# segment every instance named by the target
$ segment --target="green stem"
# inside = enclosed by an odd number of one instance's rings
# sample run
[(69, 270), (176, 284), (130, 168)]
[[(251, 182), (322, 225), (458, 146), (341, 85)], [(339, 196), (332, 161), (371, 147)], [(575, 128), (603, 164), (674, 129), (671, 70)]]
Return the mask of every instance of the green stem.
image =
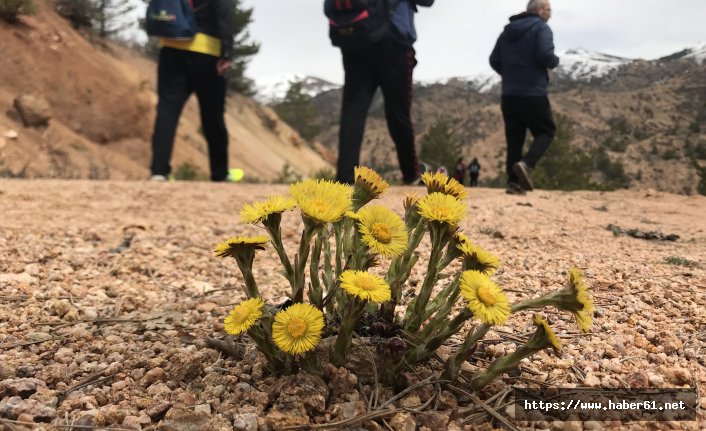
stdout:
[(458, 273), (454, 278), (451, 283), (439, 292), (426, 308), (424, 316), (424, 320), (429, 318), (441, 308), (448, 309), (447, 313), (436, 313), (439, 314), (445, 314), (441, 317), (446, 317), (456, 301), (460, 293), (460, 289), (458, 287), (460, 281), (461, 273)]
[(347, 352), (351, 344), (354, 331), (357, 324), (365, 308), (365, 302), (361, 301), (357, 298), (348, 298), (348, 300), (339, 332), (336, 338), (331, 357), (331, 363), (339, 368), (343, 365)]
[(243, 259), (236, 257), (236, 261), (241, 272), (243, 276), (246, 290), (246, 294), (248, 298), (256, 298), (261, 296), (257, 287), (257, 284), (253, 274), (251, 265), (244, 261)]
[(285, 270), (285, 275), (294, 291), (294, 280), (293, 273), (294, 271), (291, 263), (285, 251), (281, 236), (281, 231), (279, 222), (275, 223), (271, 223), (266, 221), (264, 225), (270, 236), (273, 245)]
[(316, 226), (309, 226), (305, 221), (305, 228), (301, 236), (299, 251), (295, 259), (294, 277), (295, 283), (293, 295), (292, 299), (294, 303), (298, 303), (303, 302), (304, 295), (305, 273), (306, 263), (308, 259), (310, 248), (311, 240), (316, 232), (317, 228)]
[(511, 370), (517, 366), (522, 359), (529, 357), (534, 354), (543, 349), (544, 347), (540, 346), (530, 347), (526, 345), (523, 345), (514, 352), (506, 356), (499, 358), (485, 371), (475, 376), (470, 383), (472, 390), (477, 391), (484, 387), (496, 378), (506, 372)]
[(440, 323), (447, 323), (444, 325), (439, 325), (435, 329), (436, 335), (421, 343), (405, 355), (405, 360), (410, 366), (431, 356), (449, 337), (457, 332), (466, 321), (472, 317), (472, 313), (465, 307), (459, 314), (454, 317), (451, 321), (445, 320)]
[(323, 307), (323, 292), (322, 290), (318, 272), (320, 263), (320, 258), (323, 245), (322, 235), (323, 230), (318, 233), (311, 255), (310, 271), (309, 302), (313, 305), (320, 309)]
[(463, 363), (468, 357), (472, 349), (474, 349), (477, 343), (489, 330), (491, 326), (485, 324), (476, 330), (469, 331), (461, 346), (460, 345), (455, 354), (447, 361), (445, 370), (440, 378), (442, 380), (456, 381), (458, 373)]

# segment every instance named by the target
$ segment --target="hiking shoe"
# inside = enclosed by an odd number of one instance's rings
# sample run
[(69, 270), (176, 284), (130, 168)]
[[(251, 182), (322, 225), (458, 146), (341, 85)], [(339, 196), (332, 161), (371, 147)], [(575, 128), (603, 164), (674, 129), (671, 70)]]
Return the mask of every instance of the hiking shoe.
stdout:
[(233, 168), (228, 170), (228, 174), (225, 181), (230, 182), (239, 182), (243, 179), (244, 175), (244, 171), (242, 169), (238, 168)]
[(525, 191), (532, 191), (534, 188), (530, 177), (532, 170), (524, 161), (519, 161), (513, 165), (513, 172), (518, 178), (519, 183)]
[(506, 188), (506, 194), (517, 195), (526, 195), (526, 191), (520, 184), (513, 182), (509, 182)]
[(167, 181), (167, 177), (163, 175), (155, 174), (150, 177), (150, 181), (159, 182), (165, 182)]

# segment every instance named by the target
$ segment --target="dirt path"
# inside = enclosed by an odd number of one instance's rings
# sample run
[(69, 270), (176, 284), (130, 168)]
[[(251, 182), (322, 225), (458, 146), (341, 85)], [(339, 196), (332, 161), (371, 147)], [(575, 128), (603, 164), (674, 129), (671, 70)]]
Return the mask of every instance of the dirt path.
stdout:
[[(238, 289), (242, 280), (234, 262), (212, 258), (213, 246), (233, 235), (262, 234), (258, 228), (239, 224), (238, 213), (244, 203), (287, 191), (285, 186), (178, 183), (0, 180), (0, 418), (146, 429), (160, 422), (178, 429), (272, 429), (297, 422), (291, 418), (274, 418), (270, 408), (274, 378), (263, 378), (262, 364), (251, 351), (240, 362), (206, 346), (205, 337), (223, 338), (222, 320), (231, 305), (243, 297)], [(504, 266), (494, 279), (508, 291), (511, 301), (562, 286), (567, 268), (575, 266), (583, 271), (599, 311), (590, 336), (578, 336), (573, 319), (561, 314), (552, 314), (553, 325), (565, 342), (563, 359), (541, 353), (527, 363), (525, 377), (562, 384), (602, 387), (694, 387), (706, 383), (706, 198), (640, 191), (566, 193), (537, 191), (525, 197), (509, 196), (497, 189), (472, 189), (468, 217), (461, 225), (471, 239), (501, 258)], [(358, 415), (368, 407), (356, 400), (366, 395), (354, 386), (318, 407), (307, 406), (305, 422), (328, 423), (351, 417), (346, 404)], [(257, 256), (255, 275), (267, 302), (281, 302), (287, 281), (280, 275), (275, 252), (270, 249)], [(678, 241), (651, 241), (612, 234), (607, 225), (679, 235)], [(285, 244), (293, 254), (302, 224), (294, 212), (285, 215), (283, 225)], [(479, 354), (487, 360), (514, 349), (512, 341), (486, 344)], [(500, 337), (503, 331), (527, 332), (528, 318), (515, 318), (488, 338)], [(401, 197), (412, 188), (391, 188), (383, 202), (402, 212)], [(702, 409), (697, 422), (675, 424), (678, 428), (695, 429), (706, 424)], [(463, 429), (462, 418), (450, 421), (447, 429)], [(421, 279), (423, 269), (414, 272), (409, 282)], [(624, 429), (645, 429), (646, 424), (634, 423)], [(449, 395), (462, 405), (469, 404), (461, 396)], [(500, 391), (510, 380), (488, 388)]]

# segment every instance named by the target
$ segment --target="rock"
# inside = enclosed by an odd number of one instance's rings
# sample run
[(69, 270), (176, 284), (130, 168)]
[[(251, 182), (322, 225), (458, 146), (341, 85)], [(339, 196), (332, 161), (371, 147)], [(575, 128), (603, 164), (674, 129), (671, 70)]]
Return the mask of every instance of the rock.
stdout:
[(143, 412), (153, 420), (157, 421), (161, 419), (167, 412), (172, 406), (172, 403), (168, 401), (158, 401), (158, 402), (149, 407)]
[(51, 118), (52, 116), (51, 108), (49, 103), (44, 97), (35, 95), (21, 95), (16, 97), (13, 103), (21, 118), (25, 127), (33, 127), (46, 126)]
[(9, 140), (15, 140), (17, 139), (19, 135), (17, 131), (10, 129), (11, 130), (7, 130), (4, 134), (4, 138), (8, 139)]
[(265, 406), (269, 402), (269, 398), (267, 394), (256, 389), (247, 383), (243, 382), (238, 382), (235, 386), (233, 393), (234, 400), (242, 402), (246, 402), (256, 406)]
[(15, 420), (22, 415), (26, 415), (32, 418), (31, 422), (49, 422), (56, 417), (56, 409), (52, 407), (43, 405), (43, 404), (35, 400), (29, 399), (23, 399), (18, 396), (14, 396), (10, 397), (6, 397), (0, 401), (0, 417), (3, 417)]
[(376, 422), (368, 420), (368, 421), (363, 422), (362, 426), (364, 430), (369, 431), (385, 431), (385, 429), (380, 425)]
[(72, 362), (74, 358), (74, 351), (70, 348), (63, 347), (58, 349), (54, 356), (54, 360), (61, 364), (67, 364)]
[(455, 395), (448, 391), (445, 390), (440, 393), (438, 400), (439, 400), (439, 410), (454, 410), (458, 408), (458, 401)]
[(293, 409), (301, 413), (302, 407), (308, 416), (312, 416), (323, 413), (326, 409), (326, 403), (329, 393), (326, 383), (319, 377), (303, 372), (296, 375), (282, 377), (270, 388), (269, 395), (270, 399), (274, 400), (272, 409), (287, 412)]
[(270, 427), (274, 430), (279, 430), (286, 427), (295, 426), (301, 426), (308, 425), (311, 423), (307, 415), (296, 415), (292, 413), (277, 411), (272, 411), (265, 417), (264, 424)]
[(158, 367), (148, 371), (140, 381), (143, 387), (147, 387), (158, 381), (167, 381), (167, 376), (163, 368)]
[(391, 419), (389, 423), (391, 428), (395, 431), (416, 431), (416, 424), (410, 413), (403, 412), (405, 413), (398, 413)]
[(256, 414), (252, 413), (245, 413), (243, 414), (235, 414), (233, 422), (233, 428), (238, 431), (258, 431), (258, 418)]
[(674, 368), (667, 368), (663, 373), (667, 380), (671, 383), (678, 385), (686, 385), (690, 383), (692, 379), (691, 373), (688, 369), (682, 368), (672, 367)]
[(630, 388), (645, 388), (649, 387), (649, 376), (643, 371), (639, 371), (632, 374), (626, 378), (626, 382)]
[(20, 378), (18, 379), (11, 379), (0, 381), (0, 399), (10, 396), (18, 396), (23, 399), (29, 398), (33, 394), (39, 389), (47, 389), (45, 382), (36, 378)]
[(15, 376), (16, 375), (16, 371), (11, 365), (4, 363), (0, 363), (0, 383), (4, 380), (9, 379)]
[(599, 431), (604, 429), (604, 427), (600, 422), (596, 421), (587, 421), (583, 423), (583, 430), (586, 431)]
[(205, 403), (207, 404), (203, 404), (197, 405), (193, 408), (195, 412), (201, 412), (205, 413), (209, 415), (211, 414), (211, 408), (210, 404)]
[(417, 394), (413, 393), (411, 394), (406, 396), (401, 399), (399, 403), (400, 407), (409, 408), (414, 408), (419, 407), (422, 403), (420, 398)]
[(417, 420), (420, 426), (428, 428), (432, 430), (442, 430), (446, 429), (449, 421), (449, 417), (441, 413), (434, 411), (427, 411), (418, 416)]
[(564, 422), (564, 427), (563, 425), (562, 431), (583, 431), (583, 429), (582, 422), (575, 420), (571, 421), (568, 421)]
[(168, 413), (163, 422), (158, 426), (157, 430), (170, 431), (206, 431), (217, 428), (209, 428), (209, 415), (203, 412), (193, 412), (187, 409), (177, 408), (173, 408)]
[(325, 375), (328, 382), (328, 387), (331, 393), (331, 397), (334, 399), (340, 399), (352, 393), (356, 390), (358, 382), (358, 378), (347, 369), (344, 367), (338, 368), (329, 363), (324, 368)]

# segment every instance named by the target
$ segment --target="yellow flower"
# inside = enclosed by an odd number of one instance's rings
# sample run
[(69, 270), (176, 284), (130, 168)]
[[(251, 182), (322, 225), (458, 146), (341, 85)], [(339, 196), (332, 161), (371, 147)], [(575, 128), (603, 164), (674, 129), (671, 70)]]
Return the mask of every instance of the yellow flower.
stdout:
[(265, 246), (270, 240), (265, 236), (251, 237), (253, 238), (239, 236), (231, 238), (224, 242), (216, 246), (215, 252), (216, 256), (221, 257), (231, 256), (236, 257), (239, 255), (250, 254), (257, 250), (264, 250)]
[(355, 181), (354, 185), (353, 198), (357, 205), (357, 208), (359, 208), (381, 195), (388, 189), (389, 185), (378, 173), (371, 169), (366, 167), (356, 167), (354, 171)]
[(457, 225), (465, 216), (465, 204), (452, 196), (439, 193), (431, 193), (420, 199), (417, 203), (417, 207), (421, 216), (428, 220), (442, 223), (446, 223), (453, 226)]
[(478, 271), (471, 270), (463, 272), (460, 282), (461, 295), (466, 299), (470, 311), (483, 322), (489, 325), (503, 324), (508, 319), (511, 309), (510, 304), (504, 292), (486, 275)]
[(548, 340), (552, 347), (558, 351), (560, 351), (562, 347), (561, 343), (551, 328), (546, 320), (539, 314), (534, 314), (533, 319), (534, 323), (538, 326), (542, 328), (547, 337)]
[(335, 222), (341, 219), (346, 212), (352, 209), (352, 188), (346, 185), (325, 180), (320, 180), (310, 179), (290, 185), (290, 191), (292, 196), (299, 206), (303, 214), (311, 219), (321, 223)]
[(408, 235), (403, 221), (398, 215), (388, 208), (380, 205), (372, 205), (364, 208), (358, 211), (359, 229), (362, 237), (362, 241), (374, 252), (388, 258), (397, 256), (403, 253), (407, 248)]
[(580, 305), (573, 312), (580, 330), (587, 332), (590, 330), (595, 309), (588, 293), (587, 287), (584, 282), (582, 274), (578, 268), (570, 268), (568, 275), (568, 286), (574, 294), (576, 302)]
[(319, 309), (309, 304), (303, 303), (296, 303), (286, 309), (279, 312), (275, 315), (274, 322), (272, 326), (272, 336), (275, 343), (279, 349), (287, 353), (296, 355), (304, 353), (313, 349), (319, 343), (324, 325), (323, 314)]
[(404, 210), (408, 211), (411, 209), (416, 209), (416, 205), (420, 198), (421, 197), (417, 194), (413, 193), (406, 193), (404, 197), (403, 204)]
[(500, 265), (500, 262), (498, 258), (473, 244), (465, 237), (465, 241), (458, 241), (457, 248), (461, 251), (467, 269), (479, 271), (487, 275), (492, 275)]
[(250, 204), (246, 204), (240, 212), (241, 222), (249, 224), (253, 224), (264, 221), (271, 215), (276, 214), (280, 214), (285, 211), (293, 209), (296, 205), (296, 202), (291, 198), (276, 195), (268, 197), (264, 202), (257, 202)]
[(433, 173), (427, 172), (422, 175), (422, 180), (427, 187), (428, 194), (435, 193), (440, 193), (452, 196), (460, 200), (464, 199), (468, 197), (468, 193), (464, 186), (454, 179), (449, 177), (445, 174), (441, 173)]
[(351, 295), (370, 302), (381, 303), (391, 300), (391, 291), (389, 286), (385, 280), (377, 275), (371, 274), (365, 271), (353, 270), (345, 270), (339, 277), (341, 288)]
[(228, 334), (235, 335), (241, 334), (247, 331), (263, 314), (262, 310), (264, 303), (261, 298), (251, 298), (235, 306), (224, 320), (225, 330)]

